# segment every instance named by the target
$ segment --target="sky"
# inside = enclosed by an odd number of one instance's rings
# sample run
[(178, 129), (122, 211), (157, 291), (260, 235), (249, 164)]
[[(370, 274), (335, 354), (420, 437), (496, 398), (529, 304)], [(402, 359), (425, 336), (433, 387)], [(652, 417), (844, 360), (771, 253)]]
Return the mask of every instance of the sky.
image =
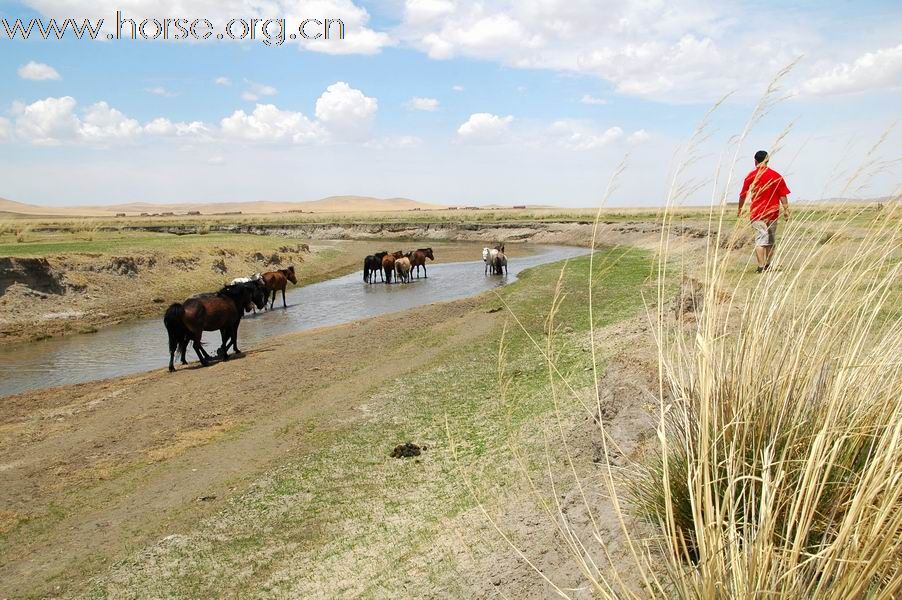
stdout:
[[(10, 40), (0, 25), (0, 197), (44, 205), (201, 201), (308, 200), (343, 194), (409, 198), (447, 204), (534, 204), (584, 207), (597, 205), (618, 165), (626, 165), (608, 202), (615, 206), (660, 206), (673, 188), (671, 175), (696, 127), (717, 103), (685, 178), (697, 183), (681, 202), (702, 205), (720, 193), (734, 194), (757, 149), (774, 149), (772, 165), (787, 178), (794, 201), (840, 196), (864, 198), (898, 193), (902, 139), (902, 4), (896, 0), (745, 1), (657, 0), (123, 0), (0, 0), (1, 19), (105, 19), (101, 40), (45, 39)], [(230, 19), (285, 18), (286, 32), (296, 32), (303, 19), (342, 19), (345, 39), (299, 39), (266, 45), (258, 31), (254, 40), (105, 40), (115, 26), (117, 9), (130, 19), (208, 19), (218, 33)], [(776, 100), (738, 146), (737, 140), (775, 76), (791, 64), (772, 96)]]

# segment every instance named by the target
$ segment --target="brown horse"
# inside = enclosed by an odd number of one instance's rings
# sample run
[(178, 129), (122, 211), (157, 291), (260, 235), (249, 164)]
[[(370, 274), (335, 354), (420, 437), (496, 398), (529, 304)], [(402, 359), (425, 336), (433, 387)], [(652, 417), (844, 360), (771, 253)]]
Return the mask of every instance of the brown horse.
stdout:
[(385, 283), (391, 283), (393, 273), (395, 269), (395, 261), (403, 256), (403, 251), (397, 251), (382, 258), (382, 267), (384, 274)]
[(434, 260), (433, 252), (431, 247), (427, 248), (420, 248), (411, 253), (410, 257), (412, 269), (416, 272), (418, 278), (419, 276), (419, 268), (422, 266), (424, 273), (424, 277), (428, 278), (426, 271), (426, 259)]
[(276, 292), (281, 290), (283, 302), (283, 307), (287, 309), (286, 296), (286, 288), (289, 281), (294, 284), (297, 284), (294, 266), (290, 266), (287, 268), (276, 271), (263, 273), (262, 278), (266, 290), (267, 300), (269, 300), (269, 294), (272, 294), (269, 309), (272, 309), (276, 298)]
[(238, 327), (244, 312), (254, 305), (261, 309), (265, 306), (265, 291), (262, 281), (257, 280), (250, 282), (224, 286), (219, 292), (194, 296), (181, 303), (172, 304), (165, 313), (164, 322), (168, 334), (170, 355), (169, 370), (174, 371), (174, 357), (177, 350), (181, 352), (181, 364), (187, 364), (186, 355), (188, 342), (192, 340), (194, 350), (203, 366), (207, 366), (212, 357), (203, 349), (201, 342), (203, 332), (219, 330), (221, 334), (222, 344), (218, 352), (223, 360), (228, 360), (228, 350), (231, 345), (238, 354), (237, 339)]
[(495, 247), (496, 254), (494, 255), (492, 267), (493, 269), (493, 273), (499, 275), (507, 275), (507, 259), (505, 253), (505, 248), (503, 244), (500, 244)]

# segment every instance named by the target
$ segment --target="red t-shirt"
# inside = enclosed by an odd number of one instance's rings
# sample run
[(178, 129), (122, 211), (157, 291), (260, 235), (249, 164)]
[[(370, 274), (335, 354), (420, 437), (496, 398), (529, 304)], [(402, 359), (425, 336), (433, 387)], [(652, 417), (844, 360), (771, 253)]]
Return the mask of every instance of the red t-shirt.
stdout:
[(780, 174), (766, 166), (754, 168), (745, 178), (741, 193), (739, 198), (748, 200), (748, 195), (751, 191), (750, 221), (756, 221), (760, 220), (767, 221), (772, 221), (779, 218), (779, 198), (790, 195), (790, 191), (783, 178)]

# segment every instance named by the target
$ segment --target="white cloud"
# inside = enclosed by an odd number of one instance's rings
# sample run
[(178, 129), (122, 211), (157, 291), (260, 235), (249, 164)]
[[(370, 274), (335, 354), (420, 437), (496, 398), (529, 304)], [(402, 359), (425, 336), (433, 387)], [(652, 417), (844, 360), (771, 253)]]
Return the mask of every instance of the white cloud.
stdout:
[(207, 159), (206, 162), (208, 165), (215, 166), (223, 166), (226, 162), (223, 156), (212, 156)]
[(250, 102), (256, 102), (262, 97), (272, 96), (277, 94), (277, 90), (275, 87), (265, 84), (258, 83), (245, 79), (245, 82), (248, 86), (246, 91), (242, 93), (241, 98)]
[(220, 76), (215, 79), (214, 82), (216, 85), (225, 86), (230, 86), (232, 82), (229, 78), (224, 76)]
[(273, 142), (288, 141), (300, 144), (325, 140), (325, 135), (320, 126), (310, 120), (300, 112), (284, 111), (271, 104), (257, 104), (253, 112), (249, 114), (242, 110), (235, 111), (232, 115), (221, 120), (220, 126), (223, 137), (234, 140), (254, 142)]
[(151, 94), (163, 97), (174, 97), (178, 95), (162, 86), (152, 86), (154, 87), (145, 88), (144, 91)]
[(0, 141), (4, 141), (10, 138), (12, 133), (12, 128), (9, 119), (4, 117), (0, 117)]
[(20, 105), (14, 107), (14, 113), (18, 114), (16, 121), (16, 135), (21, 138), (37, 145), (54, 145), (65, 141), (77, 139), (79, 135), (80, 122), (74, 111), (76, 104), (75, 99), (69, 96), (56, 98), (52, 97), (37, 101), (26, 106)]
[(609, 104), (607, 100), (603, 98), (593, 96), (589, 94), (584, 94), (580, 100), (581, 103), (589, 105), (604, 105)]
[(87, 141), (101, 142), (109, 140), (119, 140), (131, 138), (141, 134), (142, 128), (137, 120), (126, 117), (122, 112), (110, 107), (107, 103), (102, 101), (91, 106), (86, 110), (79, 129), (80, 136)]
[(649, 140), (651, 136), (643, 128), (634, 132), (628, 137), (626, 141), (630, 144), (634, 145), (638, 145), (643, 143)]
[(887, 88), (899, 87), (902, 83), (902, 45), (894, 47), (882, 49), (864, 54), (851, 63), (840, 63), (803, 82), (800, 89), (801, 93), (807, 95), (847, 94)]
[(748, 94), (759, 94), (777, 71), (821, 39), (812, 26), (809, 30), (794, 21), (776, 22), (766, 13), (733, 2), (709, 3), (698, 0), (647, 1), (607, 0), (603, 16), (598, 11), (598, 0), (463, 0), (424, 8), (419, 0), (406, 0), (405, 19), (398, 31), (402, 41), (438, 59), (462, 56), (494, 61), (516, 68), (541, 69), (594, 75), (611, 83), (617, 92), (671, 102), (708, 102), (736, 89)]
[(366, 139), (369, 135), (369, 129), (378, 107), (378, 101), (374, 98), (365, 96), (362, 91), (352, 88), (345, 82), (339, 81), (329, 86), (316, 102), (315, 113), (317, 118), (337, 139), (349, 141)]
[(503, 117), (488, 113), (474, 113), (457, 130), (458, 139), (464, 143), (473, 144), (496, 144), (503, 143), (509, 139), (509, 128), (515, 117), (509, 115)]
[(148, 135), (186, 137), (186, 136), (203, 137), (209, 137), (213, 134), (208, 126), (201, 121), (181, 122), (173, 122), (165, 118), (157, 118), (144, 125), (143, 130)]
[(17, 72), (20, 78), (28, 80), (37, 81), (60, 80), (61, 78), (58, 72), (52, 66), (34, 61), (30, 61), (24, 65), (20, 66)]
[(461, 92), (465, 91), (465, 87), (461, 85), (453, 85), (451, 89), (456, 92)]
[(622, 138), (624, 131), (619, 127), (615, 126), (602, 131), (597, 131), (583, 123), (566, 120), (560, 120), (553, 123), (548, 131), (550, 137), (560, 146), (572, 150), (594, 150), (605, 146)]
[(411, 110), (415, 110), (431, 112), (438, 110), (440, 103), (437, 99), (425, 97), (413, 97), (404, 105)]

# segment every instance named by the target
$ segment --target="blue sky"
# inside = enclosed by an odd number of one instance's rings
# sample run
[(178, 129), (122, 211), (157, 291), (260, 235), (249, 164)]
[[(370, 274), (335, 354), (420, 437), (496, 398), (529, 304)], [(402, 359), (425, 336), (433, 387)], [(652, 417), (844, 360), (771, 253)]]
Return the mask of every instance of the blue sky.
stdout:
[[(777, 70), (802, 56), (782, 85), (783, 100), (756, 126), (740, 152), (739, 171), (745, 172), (755, 149), (769, 148), (787, 125), (793, 125), (774, 159), (799, 200), (844, 193), (863, 197), (897, 192), (899, 177), (891, 167), (844, 191), (844, 175), (902, 114), (902, 4), (886, 1), (777, 3), (598, 0), (392, 0), (381, 2), (272, 0), (268, 16), (285, 17), (292, 28), (304, 17), (342, 18), (347, 26), (347, 39), (268, 47), (257, 41), (93, 42), (75, 39), (10, 41), (0, 34), (0, 197), (49, 205), (141, 201), (304, 200), (338, 194), (401, 196), (451, 204), (520, 203), (593, 206), (616, 164), (630, 156), (613, 205), (660, 205), (665, 199), (672, 157), (711, 105), (725, 93), (734, 92), (712, 117), (712, 132), (691, 175), (710, 179), (730, 138), (740, 131)], [(129, 1), (129, 17), (208, 17), (218, 26), (231, 18), (257, 17), (251, 0)], [(118, 4), (112, 0), (33, 0), (0, 3), (0, 18), (105, 18), (109, 27)], [(902, 138), (895, 128), (877, 152), (883, 160), (899, 158)], [(712, 195), (707, 187), (690, 199), (699, 204)]]

